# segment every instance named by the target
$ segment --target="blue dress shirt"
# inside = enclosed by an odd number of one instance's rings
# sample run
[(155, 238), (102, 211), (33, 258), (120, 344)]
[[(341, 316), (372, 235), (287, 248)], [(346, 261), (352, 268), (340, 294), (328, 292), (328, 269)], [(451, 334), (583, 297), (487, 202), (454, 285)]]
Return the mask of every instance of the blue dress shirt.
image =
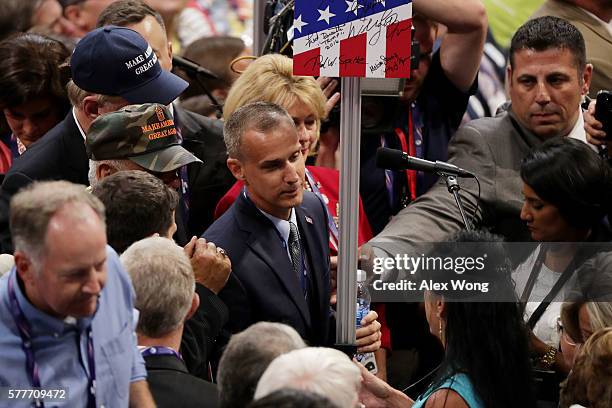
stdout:
[[(107, 246), (107, 280), (100, 297), (94, 317), (75, 319), (70, 317), (63, 320), (50, 316), (35, 308), (24, 296), (17, 282), (15, 267), (0, 279), (0, 387), (31, 388), (29, 374), (26, 369), (26, 356), (22, 348), (22, 341), (10, 311), (7, 280), (13, 280), (17, 300), (32, 330), (32, 345), (36, 362), (39, 366), (41, 387), (46, 389), (66, 388), (68, 398), (64, 403), (45, 402), (45, 407), (87, 407), (89, 374), (87, 347), (87, 328), (92, 327), (96, 381), (96, 407), (128, 407), (130, 383), (146, 379), (145, 363), (137, 349), (133, 308), (134, 292), (130, 278), (121, 265), (115, 251)], [(31, 402), (23, 401), (16, 403), (12, 401), (10, 407), (31, 407)], [(8, 401), (0, 401), (0, 407), (5, 405)]]

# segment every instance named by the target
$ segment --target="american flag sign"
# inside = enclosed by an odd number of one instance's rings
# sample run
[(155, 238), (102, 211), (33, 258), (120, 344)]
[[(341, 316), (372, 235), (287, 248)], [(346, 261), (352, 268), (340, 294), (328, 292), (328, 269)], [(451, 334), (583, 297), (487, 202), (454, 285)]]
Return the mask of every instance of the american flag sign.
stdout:
[(293, 27), (294, 47), (293, 66), (295, 75), (342, 77), (405, 78), (410, 77), (410, 61), (412, 14), (411, 0), (295, 0), (294, 21)]

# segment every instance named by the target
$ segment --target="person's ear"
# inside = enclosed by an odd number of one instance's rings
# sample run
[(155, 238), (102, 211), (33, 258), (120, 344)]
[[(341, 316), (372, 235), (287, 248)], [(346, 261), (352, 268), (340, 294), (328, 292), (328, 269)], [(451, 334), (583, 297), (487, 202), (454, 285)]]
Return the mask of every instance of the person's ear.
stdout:
[(446, 317), (446, 304), (442, 297), (438, 297), (440, 298), (435, 302), (436, 314), (436, 316), (441, 319), (445, 319)]
[(506, 83), (510, 85), (512, 85), (512, 68), (509, 63), (506, 68)]
[(191, 318), (195, 313), (199, 307), (200, 303), (200, 299), (198, 294), (194, 292), (191, 305), (189, 310), (185, 318), (185, 321)]
[(68, 20), (81, 31), (87, 31), (87, 25), (84, 21), (84, 16), (82, 11), (81, 4), (73, 4), (65, 7), (63, 13), (64, 17)]
[(170, 41), (168, 41), (168, 55), (171, 62), (172, 64), (173, 53), (173, 49), (172, 42)]
[(246, 183), (246, 176), (242, 162), (239, 160), (231, 157), (227, 159), (227, 166), (233, 175), (237, 180), (242, 181)]
[(593, 65), (591, 64), (586, 64), (585, 68), (582, 75), (582, 80), (581, 95), (583, 96), (588, 94), (589, 92), (593, 71)]
[(100, 181), (106, 177), (111, 175), (117, 172), (115, 168), (110, 165), (106, 163), (102, 163), (96, 167), (96, 178), (99, 182)]
[(100, 104), (96, 95), (89, 95), (84, 98), (82, 103), (83, 107), (83, 110), (86, 115), (88, 119), (92, 121), (96, 119), (99, 115)]
[(34, 267), (32, 262), (28, 256), (21, 251), (16, 251), (14, 254), (14, 261), (17, 273), (20, 279), (26, 284), (31, 282), (36, 279)]

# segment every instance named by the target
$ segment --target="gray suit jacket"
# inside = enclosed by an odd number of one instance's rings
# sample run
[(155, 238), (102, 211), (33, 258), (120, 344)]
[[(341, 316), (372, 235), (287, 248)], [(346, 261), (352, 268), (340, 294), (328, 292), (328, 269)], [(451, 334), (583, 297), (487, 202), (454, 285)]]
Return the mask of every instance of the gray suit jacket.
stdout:
[[(485, 118), (472, 121), (459, 129), (449, 144), (449, 162), (472, 172), (478, 176), (482, 189), (479, 201), (477, 183), (471, 179), (459, 179), (463, 201), (468, 217), (474, 215), (478, 200), (480, 209), (475, 216), (475, 226), (488, 229), (492, 232), (506, 236), (511, 241), (529, 241), (528, 231), (520, 219), (520, 212), (522, 205), (522, 184), (519, 173), (521, 161), (530, 148), (542, 142), (539, 138), (521, 126), (514, 118), (512, 112), (507, 112), (495, 118)], [(376, 246), (383, 243), (394, 243), (400, 245), (396, 249), (400, 251), (407, 244), (422, 242), (440, 242), (463, 228), (463, 222), (452, 195), (448, 192), (443, 179), (393, 218), (382, 232), (370, 242)]]
[(590, 89), (589, 95), (594, 98), (599, 90), (603, 89), (612, 90), (612, 35), (606, 27), (603, 22), (596, 19), (581, 8), (572, 4), (556, 0), (547, 0), (532, 16), (532, 18), (549, 15), (562, 18), (573, 24), (582, 34), (585, 40), (587, 56), (587, 62), (593, 64), (594, 68), (592, 83)]

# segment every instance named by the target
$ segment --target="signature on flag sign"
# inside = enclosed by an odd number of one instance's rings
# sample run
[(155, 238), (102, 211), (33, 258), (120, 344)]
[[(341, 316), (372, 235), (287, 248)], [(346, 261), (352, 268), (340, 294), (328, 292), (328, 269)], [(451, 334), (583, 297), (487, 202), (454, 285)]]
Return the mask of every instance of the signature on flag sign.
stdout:
[(294, 42), (294, 75), (346, 77), (405, 78), (410, 77), (410, 60), (412, 17), (412, 7), (411, 0), (295, 0), (293, 32)]

